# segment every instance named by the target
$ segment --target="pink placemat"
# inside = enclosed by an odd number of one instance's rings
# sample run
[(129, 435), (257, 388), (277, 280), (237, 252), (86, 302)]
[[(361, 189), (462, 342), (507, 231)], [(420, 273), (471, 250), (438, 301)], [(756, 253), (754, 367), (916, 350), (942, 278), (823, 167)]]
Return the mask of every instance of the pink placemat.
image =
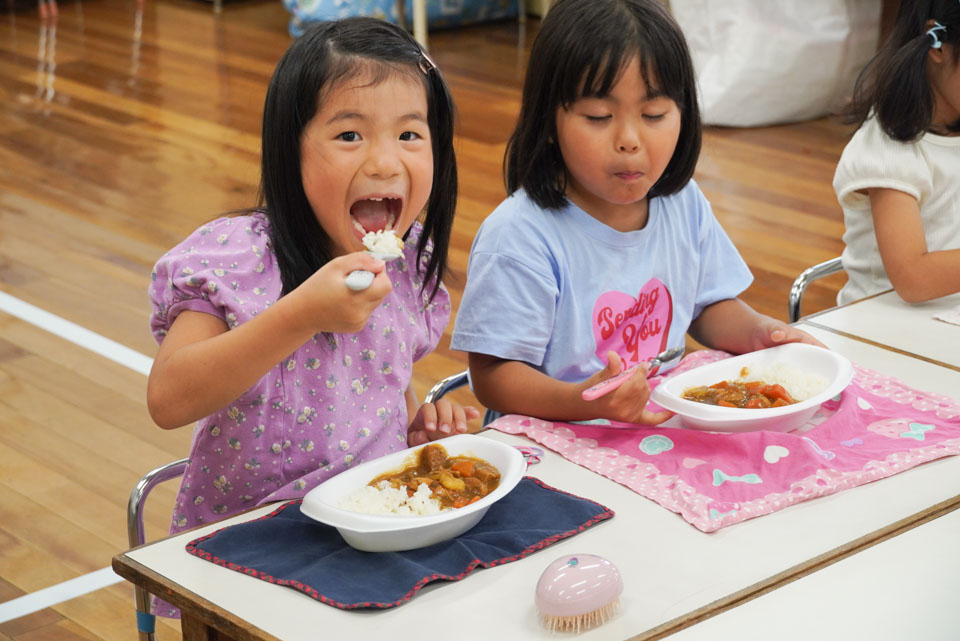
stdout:
[[(960, 453), (960, 403), (950, 397), (916, 390), (898, 379), (854, 364), (853, 381), (840, 395), (824, 403), (805, 425), (790, 433), (768, 432), (722, 433), (663, 427), (621, 427), (553, 422), (517, 415), (503, 416), (488, 426), (509, 434), (523, 434), (573, 461), (621, 484), (675, 512), (702, 531), (709, 532), (804, 501), (884, 478), (935, 459)], [(663, 379), (700, 365), (729, 357), (726, 353), (704, 350), (688, 355), (674, 371), (650, 381), (655, 386)]]

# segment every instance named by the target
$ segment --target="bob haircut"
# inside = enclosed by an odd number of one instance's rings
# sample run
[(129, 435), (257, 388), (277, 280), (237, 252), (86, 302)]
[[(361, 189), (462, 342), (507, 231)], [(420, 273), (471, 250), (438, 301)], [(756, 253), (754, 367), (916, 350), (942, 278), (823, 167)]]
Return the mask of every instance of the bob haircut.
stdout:
[[(434, 165), (433, 183), (423, 222), (424, 231), (418, 243), (418, 269), (424, 273), (424, 287), (433, 280), (430, 299), (437, 293), (446, 270), (448, 246), (457, 197), (457, 174), (453, 138), (455, 113), (452, 98), (440, 73), (411, 36), (400, 27), (374, 18), (357, 17), (311, 25), (288, 49), (279, 62), (270, 81), (265, 101), (262, 128), (261, 180), (258, 201), (271, 222), (271, 238), (281, 274), (284, 294), (292, 291), (332, 258), (329, 238), (318, 222), (304, 192), (300, 161), (301, 142), (304, 130), (330, 92), (348, 80), (362, 76), (375, 85), (399, 74), (420, 79), (426, 92)], [(433, 248), (425, 270), (420, 261), (432, 240)]]
[(648, 95), (655, 91), (665, 95), (675, 102), (681, 113), (681, 130), (674, 153), (663, 174), (648, 192), (648, 198), (678, 193), (692, 177), (701, 148), (702, 126), (696, 91), (695, 72), (683, 34), (674, 19), (658, 0), (559, 0), (546, 15), (531, 50), (517, 126), (508, 143), (504, 162), (508, 194), (522, 187), (536, 204), (543, 208), (556, 209), (566, 205), (567, 168), (557, 143), (556, 117), (559, 109), (568, 107), (582, 97), (603, 97), (608, 95), (629, 62), (638, 56)]
[[(874, 112), (882, 130), (893, 139), (903, 142), (913, 142), (931, 127), (934, 99), (926, 71), (928, 55), (934, 41), (929, 32), (928, 21), (935, 20), (946, 28), (935, 33), (940, 41), (952, 45), (954, 64), (960, 62), (960, 0), (912, 0), (901, 2), (895, 24), (888, 38), (857, 78), (852, 101), (845, 113), (845, 122), (860, 125)], [(960, 121), (947, 126), (950, 131), (960, 131)]]

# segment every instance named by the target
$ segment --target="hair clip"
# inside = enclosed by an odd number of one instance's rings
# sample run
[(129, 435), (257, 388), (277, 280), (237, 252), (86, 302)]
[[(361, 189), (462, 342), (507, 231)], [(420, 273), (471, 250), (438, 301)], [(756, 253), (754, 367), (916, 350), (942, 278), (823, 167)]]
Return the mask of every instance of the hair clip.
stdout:
[(941, 49), (942, 43), (938, 36), (936, 32), (939, 31), (946, 31), (946, 27), (938, 22), (935, 21), (934, 26), (925, 33), (933, 38), (933, 43), (930, 48), (937, 49)]
[(426, 76), (432, 70), (437, 69), (437, 65), (427, 53), (421, 48), (419, 51), (420, 56), (418, 61), (419, 67)]

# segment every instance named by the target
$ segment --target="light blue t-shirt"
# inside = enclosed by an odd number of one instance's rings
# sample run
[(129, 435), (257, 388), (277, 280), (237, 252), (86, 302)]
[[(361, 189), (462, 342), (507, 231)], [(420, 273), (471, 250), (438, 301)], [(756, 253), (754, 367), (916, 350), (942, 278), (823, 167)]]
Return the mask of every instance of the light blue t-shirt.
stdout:
[(752, 281), (752, 274), (712, 213), (711, 207), (693, 179), (675, 195), (650, 199), (648, 223), (642, 230), (619, 232), (594, 218), (572, 203), (559, 210), (545, 210), (533, 203), (521, 189), (500, 204), (483, 223), (472, 247), (465, 290), (458, 310), (451, 348), (526, 362), (555, 379), (578, 383), (604, 367), (609, 349), (619, 353), (627, 367), (650, 359), (668, 347), (683, 346), (690, 323), (710, 304), (738, 296)]

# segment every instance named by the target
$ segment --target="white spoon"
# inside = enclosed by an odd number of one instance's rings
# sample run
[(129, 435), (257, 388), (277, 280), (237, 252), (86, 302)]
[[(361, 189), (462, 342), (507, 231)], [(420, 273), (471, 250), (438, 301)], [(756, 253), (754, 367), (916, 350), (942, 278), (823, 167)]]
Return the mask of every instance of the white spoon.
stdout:
[[(355, 291), (361, 291), (366, 289), (371, 285), (375, 275), (374, 273), (366, 270), (354, 270), (345, 277), (345, 283), (348, 288)], [(380, 252), (368, 251), (368, 254), (378, 259), (389, 262), (401, 257), (402, 253), (390, 254)]]

